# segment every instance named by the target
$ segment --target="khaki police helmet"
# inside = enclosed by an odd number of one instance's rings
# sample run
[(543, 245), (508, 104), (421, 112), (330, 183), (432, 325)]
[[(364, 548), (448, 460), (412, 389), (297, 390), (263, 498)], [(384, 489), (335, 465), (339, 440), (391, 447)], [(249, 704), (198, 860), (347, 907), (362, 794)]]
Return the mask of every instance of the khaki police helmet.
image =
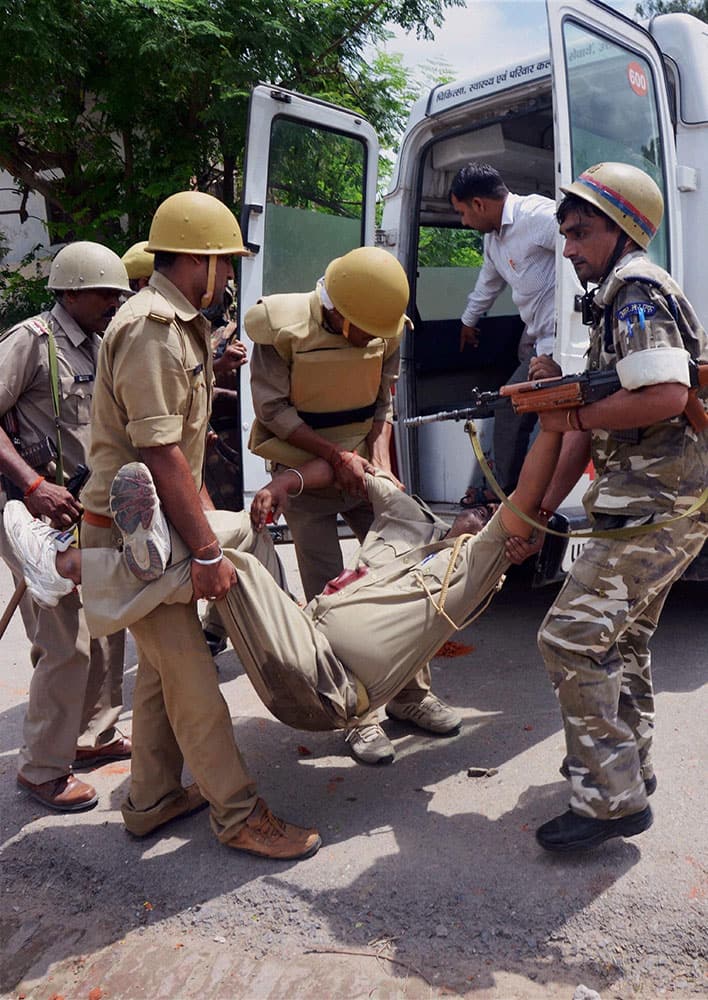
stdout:
[(618, 162), (603, 162), (588, 168), (570, 185), (560, 189), (566, 194), (572, 194), (592, 204), (613, 221), (642, 248), (646, 249), (656, 233), (663, 217), (664, 202), (660, 189), (649, 175), (635, 166)]
[(249, 251), (244, 246), (239, 225), (232, 212), (219, 199), (203, 192), (183, 191), (170, 196), (157, 208), (151, 223), (147, 251), (153, 253), (159, 251), (205, 255), (248, 255)]
[(134, 244), (122, 255), (121, 259), (126, 269), (130, 280), (136, 280), (150, 278), (154, 269), (154, 254), (147, 252), (145, 248), (147, 247), (149, 241), (141, 241)]
[(49, 289), (60, 291), (92, 289), (113, 290), (131, 294), (128, 276), (125, 266), (118, 255), (105, 246), (89, 241), (77, 241), (62, 248), (53, 259), (48, 280)]
[(405, 312), (409, 297), (409, 285), (403, 268), (395, 257), (383, 249), (372, 247), (359, 247), (342, 256), (331, 261), (326, 270), (324, 278), (325, 289), (333, 305), (344, 318), (367, 334), (387, 339), (400, 335), (405, 324), (409, 322)]

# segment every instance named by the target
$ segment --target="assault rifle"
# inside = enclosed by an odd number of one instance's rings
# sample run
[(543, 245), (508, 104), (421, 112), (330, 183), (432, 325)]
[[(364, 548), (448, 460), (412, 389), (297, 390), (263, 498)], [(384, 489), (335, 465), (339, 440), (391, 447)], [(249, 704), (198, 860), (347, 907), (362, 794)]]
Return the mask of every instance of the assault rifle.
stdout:
[[(613, 368), (602, 371), (592, 371), (559, 377), (506, 385), (495, 391), (472, 390), (472, 405), (464, 408), (403, 419), (404, 426), (415, 427), (439, 421), (457, 421), (491, 416), (496, 408), (511, 405), (516, 413), (543, 412), (548, 410), (577, 408), (608, 396), (622, 388), (619, 377)], [(690, 359), (689, 368), (691, 389), (684, 414), (697, 432), (703, 431), (708, 425), (708, 416), (697, 394), (699, 389), (708, 387), (708, 364), (698, 365)]]

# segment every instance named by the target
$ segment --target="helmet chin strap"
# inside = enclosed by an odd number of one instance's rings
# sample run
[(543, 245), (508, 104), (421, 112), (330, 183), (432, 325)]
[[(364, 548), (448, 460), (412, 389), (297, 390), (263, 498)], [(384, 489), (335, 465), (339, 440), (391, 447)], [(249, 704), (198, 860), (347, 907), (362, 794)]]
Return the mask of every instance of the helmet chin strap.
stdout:
[(627, 235), (620, 229), (614, 248), (604, 272), (592, 289), (588, 290), (587, 285), (587, 279), (582, 282), (585, 293), (582, 298), (582, 322), (586, 325), (592, 324), (592, 306), (596, 289), (604, 282), (615, 266), (624, 252), (628, 239)]
[(614, 249), (604, 273), (601, 278), (598, 284), (602, 284), (606, 279), (617, 263), (622, 255), (624, 251), (629, 238), (625, 232), (620, 229)]
[(208, 260), (207, 283), (207, 288), (201, 299), (200, 309), (207, 309), (212, 303), (214, 293), (217, 259), (217, 255), (209, 255)]

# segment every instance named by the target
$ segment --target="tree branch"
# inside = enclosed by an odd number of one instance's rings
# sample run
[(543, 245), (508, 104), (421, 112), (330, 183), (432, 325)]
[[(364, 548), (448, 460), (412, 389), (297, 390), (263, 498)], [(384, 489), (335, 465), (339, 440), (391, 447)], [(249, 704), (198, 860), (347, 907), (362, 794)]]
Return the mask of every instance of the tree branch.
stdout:
[(293, 82), (305, 79), (312, 74), (312, 69), (318, 62), (326, 60), (329, 55), (341, 48), (343, 43), (360, 31), (363, 26), (372, 20), (379, 10), (386, 2), (386, 0), (376, 0), (367, 13), (346, 32), (333, 42), (322, 52), (316, 54), (310, 61), (308, 66), (303, 67), (299, 73), (295, 76)]

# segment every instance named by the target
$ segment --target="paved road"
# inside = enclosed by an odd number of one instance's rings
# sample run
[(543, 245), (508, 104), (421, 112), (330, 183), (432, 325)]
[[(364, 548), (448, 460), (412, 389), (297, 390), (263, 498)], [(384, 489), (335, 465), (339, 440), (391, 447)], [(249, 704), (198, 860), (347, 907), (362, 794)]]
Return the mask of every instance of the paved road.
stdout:
[[(96, 810), (76, 816), (44, 813), (14, 785), (15, 762), (29, 677), (27, 646), (18, 617), (2, 642), (0, 760), (0, 839), (3, 845), (2, 961), (0, 987), (6, 997), (132, 1000), (138, 998), (229, 1000), (236, 998), (427, 998), (460, 995), (488, 1000), (570, 1000), (580, 983), (608, 998), (708, 995), (705, 981), (706, 909), (706, 651), (706, 585), (676, 587), (654, 646), (658, 692), (656, 821), (653, 828), (636, 840), (612, 842), (590, 856), (556, 858), (541, 853), (533, 838), (534, 827), (566, 807), (566, 791), (558, 773), (563, 744), (558, 712), (534, 643), (535, 629), (553, 594), (531, 591), (512, 579), (486, 616), (458, 638), (472, 649), (460, 657), (434, 660), (434, 689), (464, 712), (464, 728), (456, 739), (426, 738), (388, 720), (385, 725), (397, 748), (398, 761), (387, 769), (361, 768), (344, 755), (339, 735), (295, 733), (272, 719), (257, 701), (232, 651), (219, 657), (222, 690), (231, 708), (240, 745), (267, 801), (289, 819), (319, 826), (325, 845), (316, 857), (300, 864), (275, 864), (232, 854), (213, 839), (204, 813), (175, 825), (164, 838), (135, 841), (124, 832), (117, 807), (127, 791), (128, 765), (114, 763), (90, 773), (102, 797)], [(129, 730), (135, 656), (131, 646), (127, 657), (125, 729)], [(468, 778), (471, 766), (497, 769), (490, 777)], [(6, 601), (10, 582), (1, 572), (0, 595)]]

